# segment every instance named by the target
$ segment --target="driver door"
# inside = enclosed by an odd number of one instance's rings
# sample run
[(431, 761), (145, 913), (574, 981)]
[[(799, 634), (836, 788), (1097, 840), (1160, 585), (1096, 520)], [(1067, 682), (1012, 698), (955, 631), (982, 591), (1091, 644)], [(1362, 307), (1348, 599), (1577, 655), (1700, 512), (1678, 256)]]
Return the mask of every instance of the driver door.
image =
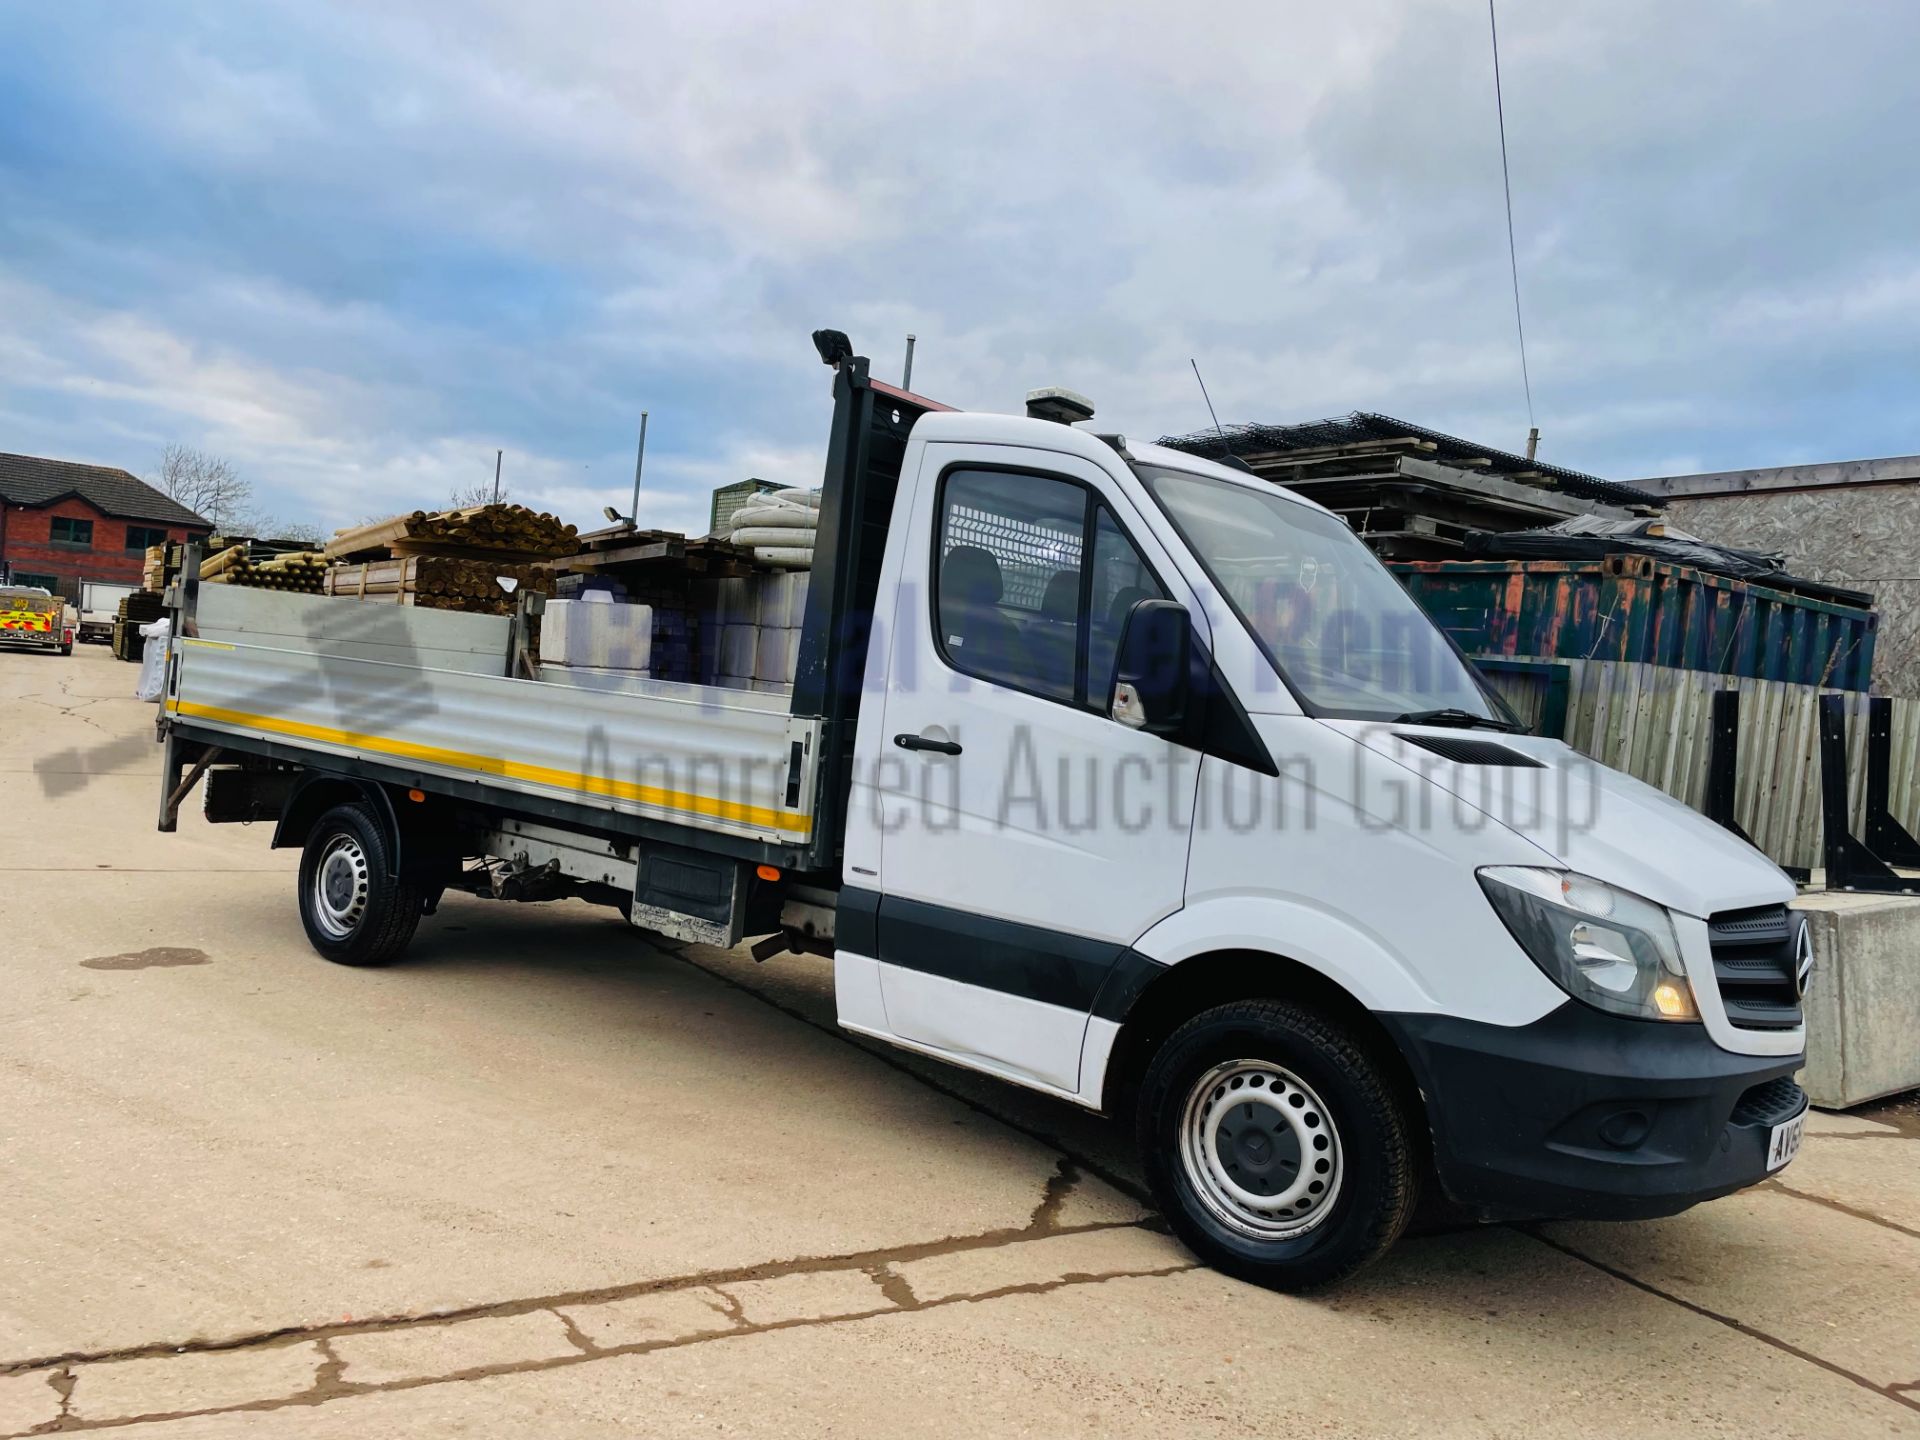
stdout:
[(884, 714), (886, 761), (879, 786), (888, 818), (882, 843), (877, 937), (886, 1021), (898, 1039), (983, 1069), (1072, 1095), (1078, 1091), (1081, 1046), (1095, 995), (1126, 946), (1182, 904), (1199, 756), (1167, 740), (1120, 725), (1108, 715), (1120, 630), (1134, 601), (1152, 597), (1191, 601), (1164, 555), (1109, 475), (1077, 456), (935, 444), (921, 474), (938, 477), (919, 497), (897, 600)]

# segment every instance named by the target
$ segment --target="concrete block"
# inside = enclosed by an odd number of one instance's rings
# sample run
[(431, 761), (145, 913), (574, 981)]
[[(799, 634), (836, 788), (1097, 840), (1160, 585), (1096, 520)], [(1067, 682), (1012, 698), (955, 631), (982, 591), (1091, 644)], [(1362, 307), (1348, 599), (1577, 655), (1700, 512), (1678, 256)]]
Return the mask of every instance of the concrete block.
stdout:
[(1817, 1106), (1845, 1109), (1876, 1098), (1920, 1088), (1920, 898), (1827, 893), (1804, 896), (1795, 904), (1809, 919), (1818, 964), (1804, 1005), (1807, 1021), (1807, 1064), (1799, 1078)]
[(717, 611), (722, 624), (753, 624), (756, 618), (756, 603), (751, 577), (731, 577), (716, 581)]
[(755, 622), (763, 629), (797, 629), (802, 625), (810, 572), (794, 571), (755, 575), (752, 579), (756, 600)]
[(757, 646), (754, 679), (790, 684), (794, 677), (800, 631), (787, 630), (760, 628)]
[(543, 663), (621, 670), (644, 670), (650, 665), (654, 614), (650, 606), (616, 602), (576, 599), (550, 601), (540, 627), (540, 658)]
[(720, 632), (719, 673), (723, 676), (751, 679), (755, 675), (759, 633), (754, 626), (746, 624), (726, 624)]

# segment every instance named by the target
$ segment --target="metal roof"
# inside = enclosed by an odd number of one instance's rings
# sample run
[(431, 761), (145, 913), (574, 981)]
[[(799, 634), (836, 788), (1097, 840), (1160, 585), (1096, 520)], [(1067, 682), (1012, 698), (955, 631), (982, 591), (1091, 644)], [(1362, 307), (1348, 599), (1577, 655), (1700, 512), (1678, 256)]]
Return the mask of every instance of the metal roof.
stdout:
[(40, 457), (0, 453), (0, 498), (17, 505), (42, 506), (70, 495), (82, 498), (107, 515), (126, 519), (156, 521), (173, 525), (210, 528), (210, 522), (127, 471), (116, 468)]
[(1262, 453), (1336, 449), (1353, 445), (1381, 449), (1383, 443), (1402, 439), (1421, 442), (1423, 456), (1439, 463), (1488, 462), (1475, 467), (1491, 474), (1538, 476), (1568, 494), (1612, 504), (1659, 504), (1657, 497), (1631, 486), (1495, 449), (1377, 413), (1356, 411), (1346, 416), (1289, 425), (1249, 423), (1225, 427), (1226, 439), (1213, 430), (1162, 439), (1161, 444), (1214, 459), (1233, 452), (1247, 458)]

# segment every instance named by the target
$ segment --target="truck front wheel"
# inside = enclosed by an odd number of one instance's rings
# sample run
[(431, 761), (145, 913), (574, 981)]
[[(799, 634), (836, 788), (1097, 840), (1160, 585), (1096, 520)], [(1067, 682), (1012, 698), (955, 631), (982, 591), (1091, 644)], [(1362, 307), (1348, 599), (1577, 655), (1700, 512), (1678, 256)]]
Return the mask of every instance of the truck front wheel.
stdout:
[(410, 942), (423, 909), (423, 892), (390, 874), (391, 843), (379, 819), (366, 805), (344, 804), (329, 809), (316, 819), (305, 841), (298, 878), (300, 914), (310, 943), (323, 957), (344, 965), (377, 965), (396, 959)]
[(1142, 1156), (1154, 1197), (1179, 1238), (1202, 1259), (1223, 1272), (1281, 1291), (1307, 1290), (1335, 1283), (1384, 1253), (1404, 1231), (1416, 1200), (1419, 1168), (1405, 1104), (1379, 1065), (1345, 1028), (1313, 1010), (1270, 1000), (1223, 1004), (1191, 1019), (1163, 1044), (1150, 1062), (1141, 1086), (1138, 1122)]

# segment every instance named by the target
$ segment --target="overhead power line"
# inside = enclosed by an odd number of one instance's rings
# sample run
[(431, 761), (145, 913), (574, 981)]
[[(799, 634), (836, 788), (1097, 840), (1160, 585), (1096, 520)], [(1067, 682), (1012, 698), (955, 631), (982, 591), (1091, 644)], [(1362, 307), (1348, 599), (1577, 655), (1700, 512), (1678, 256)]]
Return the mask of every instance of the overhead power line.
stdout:
[(1490, 33), (1492, 43), (1493, 67), (1505, 203), (1516, 329), (1529, 424), (1531, 429), (1536, 426), (1527, 358), (1517, 265), (1517, 250), (1514, 237), (1513, 212), (1499, 59), (1495, 0), (1488, 0)]

